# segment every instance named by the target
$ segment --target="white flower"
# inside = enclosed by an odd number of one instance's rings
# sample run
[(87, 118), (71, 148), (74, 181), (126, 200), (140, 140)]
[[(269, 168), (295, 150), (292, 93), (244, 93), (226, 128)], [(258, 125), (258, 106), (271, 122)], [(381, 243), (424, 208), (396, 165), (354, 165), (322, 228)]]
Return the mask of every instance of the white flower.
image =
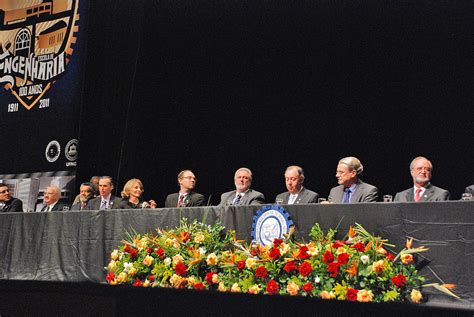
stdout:
[(171, 258), (168, 257), (164, 259), (164, 264), (167, 266), (169, 266), (171, 263), (172, 262)]
[(366, 255), (362, 255), (360, 258), (360, 259), (363, 264), (367, 264), (369, 261), (369, 257)]
[(128, 272), (133, 266), (133, 263), (125, 262), (124, 265), (124, 271)]
[(180, 254), (178, 254), (172, 257), (173, 263), (174, 264), (176, 265), (178, 263), (183, 262), (184, 259), (183, 258)]
[(320, 277), (316, 277), (315, 279), (315, 283), (318, 284), (320, 283)]
[(198, 250), (200, 255), (202, 256), (206, 254), (206, 249), (204, 247), (200, 247)]

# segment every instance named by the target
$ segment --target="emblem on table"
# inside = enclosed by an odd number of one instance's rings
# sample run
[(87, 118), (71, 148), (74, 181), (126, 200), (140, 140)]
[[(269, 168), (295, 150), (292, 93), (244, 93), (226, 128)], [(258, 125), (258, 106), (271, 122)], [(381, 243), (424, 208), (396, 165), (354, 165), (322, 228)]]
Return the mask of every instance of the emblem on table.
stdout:
[(52, 163), (54, 162), (59, 158), (61, 150), (59, 142), (55, 140), (54, 140), (50, 142), (49, 142), (46, 148), (45, 153), (46, 158), (48, 161), (48, 162)]
[(278, 205), (265, 205), (262, 209), (258, 210), (253, 219), (252, 228), (252, 236), (255, 242), (262, 245), (271, 245), (275, 238), (281, 239), (284, 234), (288, 234), (289, 230), (293, 223), (288, 212)]
[(51, 87), (66, 71), (69, 62), (74, 50), (79, 17), (78, 8), (79, 0), (45, 0), (39, 1), (21, 0), (1, 1), (0, 6), (0, 84), (14, 96), (28, 111), (39, 101), (39, 108), (49, 107), (49, 98), (42, 98)]

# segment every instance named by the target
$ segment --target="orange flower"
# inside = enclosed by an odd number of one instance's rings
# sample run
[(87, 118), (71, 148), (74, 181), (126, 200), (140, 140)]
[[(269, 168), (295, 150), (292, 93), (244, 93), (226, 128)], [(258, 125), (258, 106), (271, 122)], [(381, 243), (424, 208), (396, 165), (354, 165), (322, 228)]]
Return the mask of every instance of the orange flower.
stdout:
[(384, 262), (383, 260), (379, 260), (379, 261), (373, 263), (372, 266), (373, 270), (375, 273), (379, 273), (383, 271), (384, 269)]
[(348, 236), (351, 240), (356, 234), (356, 233), (353, 228), (352, 225), (351, 225), (348, 232)]
[(407, 239), (406, 242), (406, 247), (407, 249), (411, 249), (412, 248), (413, 238), (409, 238), (411, 239)]
[(405, 253), (401, 255), (401, 260), (403, 264), (408, 264), (412, 262), (413, 260), (413, 256), (410, 254)]
[(367, 252), (371, 249), (372, 245), (372, 241), (368, 241), (370, 242), (368, 243), (367, 244), (364, 251)]
[(320, 293), (320, 297), (323, 299), (334, 299), (335, 297), (334, 293), (333, 292), (323, 291)]
[(352, 266), (348, 269), (345, 271), (350, 274), (350, 277), (353, 277), (357, 275), (358, 270), (357, 269), (357, 263), (354, 259)]
[(454, 284), (442, 284), (441, 286), (447, 289), (452, 289), (456, 288), (456, 285)]

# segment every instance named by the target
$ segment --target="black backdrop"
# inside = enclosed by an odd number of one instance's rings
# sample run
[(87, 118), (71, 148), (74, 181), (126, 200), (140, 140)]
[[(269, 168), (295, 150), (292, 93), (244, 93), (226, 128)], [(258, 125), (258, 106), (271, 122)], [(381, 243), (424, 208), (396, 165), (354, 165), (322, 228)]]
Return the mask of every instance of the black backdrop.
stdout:
[(109, 174), (117, 178), (120, 188), (128, 178), (137, 177), (144, 181), (147, 198), (154, 197), (162, 204), (167, 194), (176, 190), (176, 174), (181, 169), (192, 168), (198, 176), (197, 192), (212, 196), (212, 203), (219, 203), (219, 193), (233, 189), (233, 173), (239, 166), (247, 166), (254, 171), (254, 188), (265, 193), (268, 200), (273, 200), (276, 194), (285, 190), (282, 173), (288, 164), (303, 165), (307, 175), (306, 185), (324, 197), (336, 183), (334, 176), (337, 162), (341, 157), (352, 155), (360, 158), (366, 169), (364, 180), (379, 187), (381, 194), (393, 194), (412, 185), (408, 165), (413, 157), (424, 154), (434, 163), (433, 184), (450, 190), (454, 199), (458, 199), (465, 186), (474, 183), (472, 168), (473, 148), (473, 40), (472, 36), (474, 11), (472, 1), (318, 1), (210, 0), (135, 1), (91, 1), (88, 33), (85, 92), (80, 125), (81, 148), (77, 175), (80, 182), (96, 174)]

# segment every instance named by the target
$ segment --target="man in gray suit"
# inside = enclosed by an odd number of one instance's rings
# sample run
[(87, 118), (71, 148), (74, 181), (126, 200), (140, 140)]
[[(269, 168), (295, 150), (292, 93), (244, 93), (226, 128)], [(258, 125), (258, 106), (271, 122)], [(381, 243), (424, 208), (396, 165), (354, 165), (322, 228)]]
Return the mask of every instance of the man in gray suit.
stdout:
[(196, 184), (196, 178), (194, 174), (191, 170), (183, 170), (178, 174), (177, 179), (180, 189), (178, 193), (171, 194), (166, 197), (165, 206), (166, 208), (181, 207), (186, 207), (201, 206), (205, 205), (205, 197), (201, 194), (194, 192), (193, 190)]
[(250, 169), (243, 167), (235, 171), (234, 180), (236, 190), (224, 193), (221, 196), (221, 201), (218, 206), (235, 205), (256, 205), (265, 203), (265, 199), (263, 194), (257, 191), (250, 188), (252, 181), (252, 173)]
[(394, 201), (399, 202), (416, 202), (439, 201), (444, 201), (449, 200), (450, 194), (447, 190), (434, 186), (430, 182), (432, 175), (432, 171), (433, 167), (431, 162), (427, 158), (419, 156), (413, 159), (410, 165), (410, 172), (413, 179), (414, 186), (413, 187), (396, 194)]
[(375, 186), (365, 183), (360, 180), (360, 177), (363, 171), (363, 166), (357, 157), (345, 157), (339, 161), (337, 168), (336, 175), (339, 186), (332, 188), (327, 201), (334, 203), (348, 203), (369, 202), (373, 202), (377, 201), (378, 195), (378, 190)]
[(98, 189), (99, 187), (99, 196), (93, 199), (89, 200), (86, 206), (85, 210), (97, 210), (112, 209), (119, 206), (121, 202), (121, 198), (112, 195), (112, 191), (114, 188), (113, 179), (109, 176), (101, 176), (99, 180)]
[(308, 204), (317, 203), (319, 196), (316, 192), (307, 189), (303, 187), (303, 183), (305, 179), (304, 172), (302, 168), (298, 166), (288, 166), (284, 174), (286, 186), (288, 191), (277, 195), (275, 202), (283, 204)]

